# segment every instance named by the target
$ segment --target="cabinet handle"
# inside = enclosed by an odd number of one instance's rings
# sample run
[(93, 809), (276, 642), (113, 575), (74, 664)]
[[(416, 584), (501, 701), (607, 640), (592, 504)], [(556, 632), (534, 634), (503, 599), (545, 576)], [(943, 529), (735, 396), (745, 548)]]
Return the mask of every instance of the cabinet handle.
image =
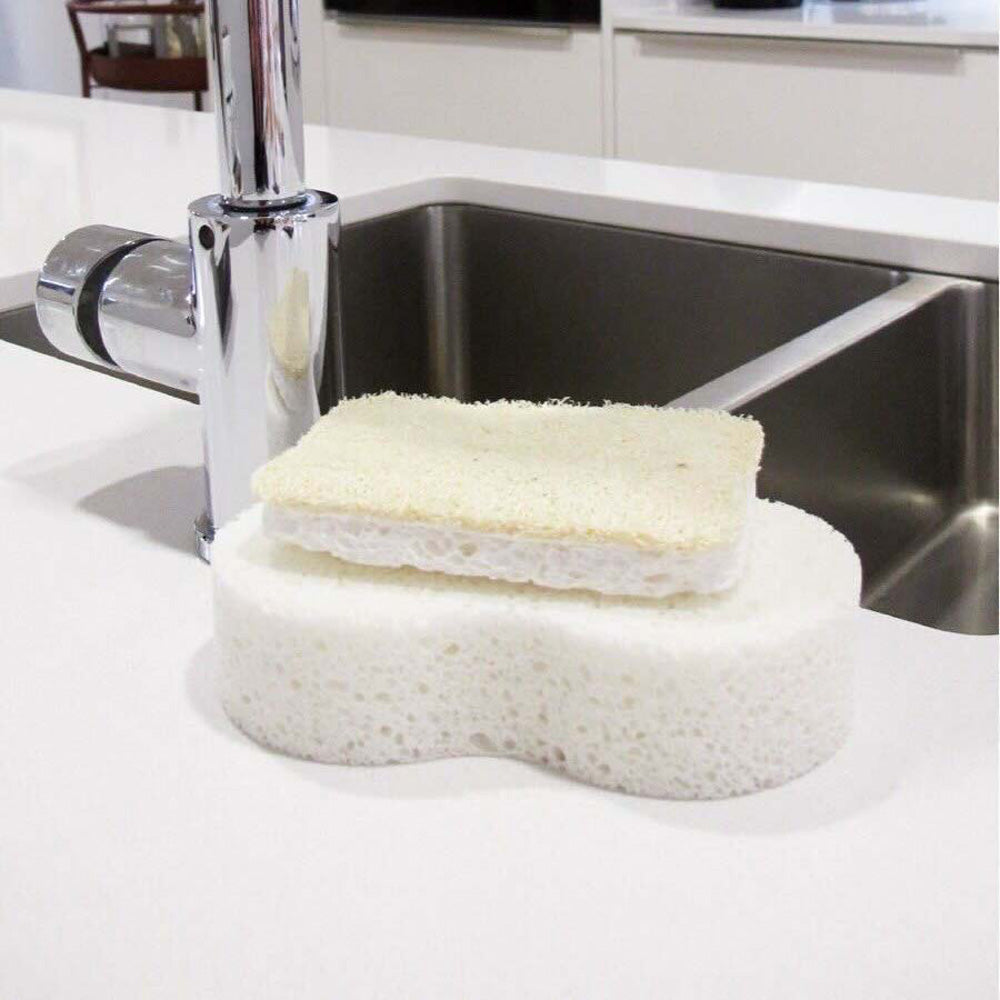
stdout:
[(925, 72), (952, 73), (969, 50), (951, 45), (840, 39), (818, 39), (809, 37), (771, 36), (673, 31), (669, 33), (651, 32), (629, 32), (635, 43), (635, 51), (639, 56), (666, 57), (671, 48), (685, 47), (715, 61), (757, 63), (762, 61), (800, 66), (839, 64), (848, 67), (884, 70), (900, 67)]

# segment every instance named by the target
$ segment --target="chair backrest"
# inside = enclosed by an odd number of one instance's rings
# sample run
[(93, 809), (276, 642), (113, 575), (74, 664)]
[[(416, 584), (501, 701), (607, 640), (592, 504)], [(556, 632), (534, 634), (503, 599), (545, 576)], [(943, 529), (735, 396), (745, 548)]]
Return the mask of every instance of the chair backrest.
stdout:
[(125, 15), (131, 14), (164, 15), (201, 15), (204, 10), (204, 3), (193, 0), (189, 2), (140, 3), (120, 3), (113, 0), (67, 0), (66, 6), (76, 43), (82, 62), (86, 66), (88, 54), (85, 38), (79, 22), (79, 14), (102, 14)]

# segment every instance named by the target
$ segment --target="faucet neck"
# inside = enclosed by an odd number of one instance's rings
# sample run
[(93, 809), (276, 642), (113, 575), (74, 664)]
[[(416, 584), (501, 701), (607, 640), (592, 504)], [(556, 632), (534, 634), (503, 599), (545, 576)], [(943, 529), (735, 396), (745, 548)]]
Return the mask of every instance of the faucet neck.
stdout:
[(210, 80), (216, 111), (223, 202), (231, 208), (242, 209), (287, 206), (303, 202), (305, 193), (299, 18), (299, 0), (209, 0), (207, 5), (209, 30)]

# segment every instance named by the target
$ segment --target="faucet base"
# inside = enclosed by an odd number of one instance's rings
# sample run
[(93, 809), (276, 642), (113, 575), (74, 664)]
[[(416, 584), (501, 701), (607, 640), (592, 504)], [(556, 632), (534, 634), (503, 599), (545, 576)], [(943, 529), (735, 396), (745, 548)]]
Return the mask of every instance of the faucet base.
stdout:
[(190, 241), (194, 280), (193, 306), (200, 367), (198, 386), (203, 422), (211, 522), (221, 527), (252, 504), (251, 478), (255, 470), (295, 443), (340, 396), (339, 309), (337, 287), (337, 258), (340, 207), (335, 195), (309, 190), (300, 205), (240, 211), (228, 208), (218, 195), (201, 199), (190, 205)]
[(195, 546), (198, 557), (207, 564), (211, 564), (211, 549), (214, 538), (214, 527), (207, 511), (200, 514), (194, 523), (195, 537)]

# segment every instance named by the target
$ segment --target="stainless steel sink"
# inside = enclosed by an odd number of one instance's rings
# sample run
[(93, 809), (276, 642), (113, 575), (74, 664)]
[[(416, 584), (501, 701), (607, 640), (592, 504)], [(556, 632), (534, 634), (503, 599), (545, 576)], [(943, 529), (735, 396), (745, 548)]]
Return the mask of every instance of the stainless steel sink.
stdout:
[(767, 453), (760, 481), (761, 494), (788, 500), (825, 518), (853, 541), (865, 567), (865, 603), (873, 609), (943, 629), (969, 633), (997, 632), (997, 368), (996, 291), (971, 284), (947, 289), (913, 312), (737, 408), (758, 418), (767, 430)]
[(384, 388), (452, 395), (464, 399), (523, 398), (663, 404), (905, 280), (903, 273), (881, 268), (462, 205), (421, 208), (347, 227), (342, 238), (341, 269), (347, 388), (353, 394)]
[[(344, 228), (341, 249), (345, 384), (350, 394), (386, 389), (452, 395), (463, 399), (522, 398), (722, 406), (757, 416), (768, 435), (759, 492), (815, 511), (845, 533), (857, 547), (865, 569), (865, 604), (881, 611), (940, 628), (981, 633), (997, 632), (996, 286), (906, 273), (887, 268), (728, 245), (462, 205), (423, 207)], [(0, 318), (0, 336), (53, 354), (25, 309)]]

